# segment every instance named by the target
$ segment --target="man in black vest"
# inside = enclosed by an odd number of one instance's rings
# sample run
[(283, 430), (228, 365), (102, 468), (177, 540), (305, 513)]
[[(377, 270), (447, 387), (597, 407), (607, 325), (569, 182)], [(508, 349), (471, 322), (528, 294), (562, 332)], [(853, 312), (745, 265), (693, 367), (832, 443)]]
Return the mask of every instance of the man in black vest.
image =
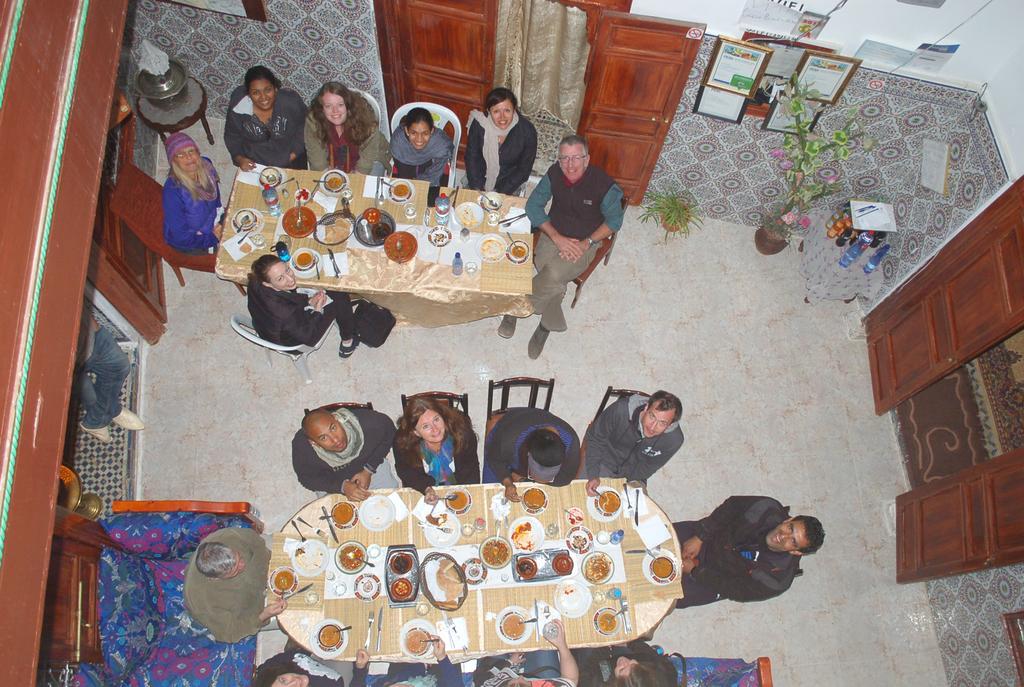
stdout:
[[(589, 155), (586, 141), (578, 135), (568, 135), (559, 144), (558, 162), (550, 167), (527, 201), (526, 212), (533, 226), (541, 232), (534, 259), (537, 272), (533, 280), (531, 301), (535, 312), (541, 315), (541, 322), (529, 342), (528, 351), (530, 359), (538, 358), (551, 331), (560, 332), (567, 330), (562, 303), (568, 283), (581, 274), (593, 259), (600, 241), (621, 228), (623, 217), (621, 188), (600, 168), (589, 166)], [(506, 314), (498, 330), (500, 337), (511, 338), (515, 331), (516, 319)], [(550, 212), (544, 211), (550, 198)]]

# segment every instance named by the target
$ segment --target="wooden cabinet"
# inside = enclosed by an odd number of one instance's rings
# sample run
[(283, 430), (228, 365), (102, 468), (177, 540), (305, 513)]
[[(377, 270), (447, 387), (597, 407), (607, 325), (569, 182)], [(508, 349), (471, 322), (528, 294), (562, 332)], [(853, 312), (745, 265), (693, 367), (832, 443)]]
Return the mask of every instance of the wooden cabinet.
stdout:
[(957, 474), (918, 488), (896, 497), (897, 535), (897, 581), (902, 583), (926, 580), (1024, 561), (1024, 448), (965, 470)]
[(876, 410), (880, 415), (1024, 326), (1024, 178), (1008, 189), (941, 250), (932, 262), (870, 312), (865, 322)]

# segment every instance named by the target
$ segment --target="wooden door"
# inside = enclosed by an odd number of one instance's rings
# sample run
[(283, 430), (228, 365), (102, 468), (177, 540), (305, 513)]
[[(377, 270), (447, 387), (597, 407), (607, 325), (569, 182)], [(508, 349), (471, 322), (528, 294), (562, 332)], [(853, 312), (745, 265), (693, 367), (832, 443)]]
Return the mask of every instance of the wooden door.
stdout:
[(680, 99), (704, 32), (705, 25), (650, 18), (611, 11), (602, 12), (595, 40), (591, 48), (586, 93), (578, 131), (589, 141), (591, 163), (601, 167), (622, 186), (631, 203), (639, 203), (646, 189)]
[(920, 487), (897, 497), (897, 582), (921, 581), (1024, 561), (1024, 448), (962, 471), (954, 475)]
[(1024, 326), (1024, 181), (1023, 177), (1009, 188), (944, 247), (928, 265), (870, 312), (865, 322), (876, 412), (881, 414), (941, 378), (951, 370), (965, 363)]

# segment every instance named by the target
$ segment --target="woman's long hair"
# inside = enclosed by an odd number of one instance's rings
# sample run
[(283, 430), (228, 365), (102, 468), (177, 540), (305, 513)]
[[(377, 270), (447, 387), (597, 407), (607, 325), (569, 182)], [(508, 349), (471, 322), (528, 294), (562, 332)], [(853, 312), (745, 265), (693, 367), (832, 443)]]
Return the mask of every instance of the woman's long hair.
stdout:
[(447, 404), (428, 398), (413, 398), (408, 400), (404, 413), (399, 420), (395, 442), (397, 450), (396, 457), (400, 454), (410, 456), (406, 460), (410, 466), (420, 467), (423, 457), (421, 445), (422, 440), (414, 432), (422, 415), (428, 410), (432, 410), (441, 416), (445, 424), (446, 436), (453, 436), (453, 451), (455, 455), (468, 443), (473, 432), (471, 421), (465, 414)]
[(267, 276), (270, 268), (278, 263), (283, 262), (276, 254), (265, 254), (257, 259), (252, 265), (248, 278), (250, 288), (268, 281)]
[(177, 183), (187, 190), (194, 201), (210, 200), (216, 197), (215, 181), (210, 171), (212, 167), (200, 156), (197, 174), (197, 179), (184, 172), (174, 158), (170, 160), (171, 175)]
[(319, 128), (318, 134), (321, 141), (324, 145), (329, 147), (329, 128), (334, 125), (327, 121), (323, 108), (322, 97), (326, 92), (339, 96), (344, 100), (347, 112), (346, 119), (343, 125), (345, 139), (357, 145), (364, 143), (377, 127), (377, 116), (365, 98), (358, 94), (353, 92), (339, 82), (329, 81), (322, 86), (311, 102), (310, 109)]

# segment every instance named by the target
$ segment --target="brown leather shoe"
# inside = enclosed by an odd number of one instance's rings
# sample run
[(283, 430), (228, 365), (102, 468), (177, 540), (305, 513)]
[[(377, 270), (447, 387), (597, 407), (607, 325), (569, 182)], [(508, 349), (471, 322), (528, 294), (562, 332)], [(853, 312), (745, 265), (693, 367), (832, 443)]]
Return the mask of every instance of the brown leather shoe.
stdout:
[(540, 324), (530, 339), (528, 346), (528, 354), (530, 359), (536, 359), (540, 356), (550, 332)]
[(511, 338), (515, 333), (517, 322), (517, 318), (509, 315), (504, 315), (497, 331), (498, 335), (507, 339)]

